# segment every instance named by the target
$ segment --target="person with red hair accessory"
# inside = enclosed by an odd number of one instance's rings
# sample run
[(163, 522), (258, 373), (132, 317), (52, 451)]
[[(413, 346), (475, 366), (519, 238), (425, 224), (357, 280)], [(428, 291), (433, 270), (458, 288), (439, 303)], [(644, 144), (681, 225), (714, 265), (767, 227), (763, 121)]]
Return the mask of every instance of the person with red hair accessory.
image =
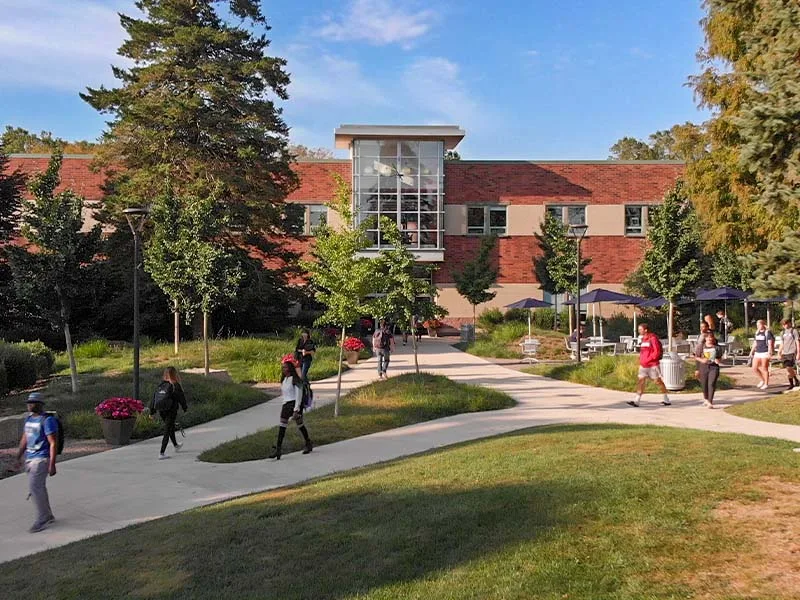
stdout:
[(303, 381), (297, 371), (299, 364), (292, 354), (287, 354), (281, 359), (282, 377), (281, 387), (283, 404), (281, 411), (277, 442), (268, 458), (280, 460), (282, 453), (282, 446), (289, 420), (293, 418), (305, 441), (303, 454), (311, 453), (313, 446), (308, 431), (303, 422), (304, 399), (303, 394)]

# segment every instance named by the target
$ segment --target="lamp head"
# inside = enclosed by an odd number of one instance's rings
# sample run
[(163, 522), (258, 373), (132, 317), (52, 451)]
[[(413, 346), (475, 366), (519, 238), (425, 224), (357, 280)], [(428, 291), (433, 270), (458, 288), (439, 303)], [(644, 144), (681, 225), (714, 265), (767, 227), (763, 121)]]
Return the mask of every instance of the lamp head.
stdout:
[(134, 234), (139, 233), (143, 230), (144, 224), (150, 211), (145, 207), (131, 207), (122, 211), (126, 218), (132, 231)]
[(585, 224), (576, 224), (574, 225), (570, 225), (569, 228), (573, 235), (579, 240), (583, 238), (589, 226)]

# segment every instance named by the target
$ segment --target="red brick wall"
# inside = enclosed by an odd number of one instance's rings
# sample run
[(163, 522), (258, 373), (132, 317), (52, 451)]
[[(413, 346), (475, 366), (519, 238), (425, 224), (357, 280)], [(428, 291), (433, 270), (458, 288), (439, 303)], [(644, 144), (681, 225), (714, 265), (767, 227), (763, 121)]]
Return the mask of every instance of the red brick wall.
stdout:
[(349, 184), (352, 180), (352, 169), (350, 160), (332, 162), (303, 162), (294, 164), (294, 169), (300, 180), (300, 186), (287, 197), (288, 201), (300, 202), (310, 204), (317, 203), (321, 204), (332, 200), (336, 187), (333, 174), (340, 174)]
[(611, 161), (600, 163), (543, 163), (513, 162), (449, 161), (445, 164), (445, 204), (462, 204), (472, 202), (498, 202), (529, 205), (566, 201), (583, 202), (593, 204), (618, 204), (639, 201), (655, 201), (661, 199), (664, 193), (682, 173), (684, 168), (682, 164), (623, 164)]
[[(621, 283), (629, 273), (637, 267), (643, 255), (644, 245), (644, 238), (629, 238), (618, 236), (597, 236), (584, 238), (581, 247), (582, 255), (593, 259), (586, 271), (593, 275), (593, 283)], [(493, 255), (494, 264), (498, 269), (498, 283), (538, 283), (533, 270), (533, 257), (541, 254), (535, 237), (531, 236), (499, 237)], [(454, 283), (452, 272), (460, 270), (465, 262), (476, 256), (480, 243), (480, 238), (472, 236), (445, 236), (445, 261), (435, 275), (435, 283)]]
[[(90, 169), (91, 158), (66, 157), (63, 162), (61, 170), (61, 183), (57, 191), (69, 188), (89, 201), (94, 202), (102, 200), (103, 196), (102, 186), (106, 177), (102, 171), (94, 172)], [(9, 162), (10, 170), (13, 171), (17, 169), (29, 176), (45, 171), (49, 161), (49, 156), (27, 158), (11, 157)]]

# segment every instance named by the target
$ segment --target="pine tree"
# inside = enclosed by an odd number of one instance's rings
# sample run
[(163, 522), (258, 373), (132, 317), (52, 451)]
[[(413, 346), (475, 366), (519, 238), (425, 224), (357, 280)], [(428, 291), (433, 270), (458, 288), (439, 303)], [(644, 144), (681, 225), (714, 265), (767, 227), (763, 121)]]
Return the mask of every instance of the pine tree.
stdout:
[(30, 245), (29, 247), (13, 246), (8, 249), (17, 295), (22, 299), (36, 306), (49, 321), (63, 330), (70, 364), (72, 392), (77, 393), (77, 372), (70, 330), (70, 324), (73, 308), (92, 286), (95, 259), (100, 248), (101, 226), (97, 225), (88, 232), (82, 232), (84, 199), (69, 190), (54, 192), (59, 185), (62, 156), (57, 150), (51, 158), (47, 170), (33, 178), (29, 186), (33, 200), (23, 200), (21, 233)]
[(652, 288), (669, 301), (668, 326), (669, 349), (672, 349), (674, 306), (679, 297), (695, 289), (702, 275), (700, 266), (702, 251), (697, 218), (682, 181), (678, 181), (672, 189), (668, 190), (661, 205), (650, 209), (649, 216), (650, 224), (647, 235), (647, 245), (642, 265), (643, 272)]
[(766, 249), (755, 255), (753, 286), (756, 295), (765, 298), (782, 296), (794, 300), (800, 299), (800, 271), (797, 267), (797, 259), (800, 254), (800, 234), (796, 231), (788, 231), (782, 239), (770, 242)]
[(265, 244), (263, 233), (280, 226), (281, 202), (296, 185), (296, 177), (291, 170), (287, 136), (288, 130), (274, 99), (287, 99), (288, 76), (283, 59), (265, 54), (270, 42), (262, 32), (270, 30), (257, 0), (137, 0), (136, 6), (143, 14), (142, 19), (121, 14), (121, 23), (128, 36), (117, 52), (134, 63), (129, 68), (113, 67), (114, 76), (121, 82), (119, 87), (89, 89), (81, 97), (97, 110), (113, 116), (97, 158), (101, 164), (120, 169), (110, 182), (114, 193), (108, 198), (106, 219), (112, 220), (124, 203), (146, 205), (168, 185), (176, 195), (207, 196), (221, 184), (220, 200), (230, 218), (225, 232), (236, 238), (231, 243)]
[(24, 175), (18, 170), (11, 171), (9, 167), (9, 158), (5, 151), (4, 146), (0, 144), (0, 306), (4, 307), (0, 320), (0, 330), (4, 330), (9, 326), (20, 321), (20, 308), (15, 298), (11, 273), (4, 251), (5, 242), (12, 236), (17, 223), (17, 216), (22, 200), (22, 195), (25, 185)]
[(490, 292), (489, 288), (496, 282), (498, 271), (492, 265), (491, 253), (496, 243), (496, 236), (489, 236), (481, 239), (479, 251), (475, 259), (464, 263), (461, 271), (453, 273), (457, 291), (463, 297), (473, 306), (473, 328), (476, 324), (476, 309), (477, 305), (491, 300), (496, 296), (496, 292)]

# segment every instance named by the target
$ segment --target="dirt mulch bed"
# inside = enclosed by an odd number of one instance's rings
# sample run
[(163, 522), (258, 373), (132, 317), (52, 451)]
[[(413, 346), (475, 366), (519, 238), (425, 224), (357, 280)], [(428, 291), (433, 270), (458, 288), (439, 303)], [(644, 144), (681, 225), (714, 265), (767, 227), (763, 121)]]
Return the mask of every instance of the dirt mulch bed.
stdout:
[[(114, 448), (103, 440), (92, 440), (78, 439), (74, 440), (66, 439), (63, 453), (57, 458), (59, 462), (105, 451)], [(21, 472), (17, 464), (16, 457), (17, 447), (11, 447), (9, 448), (0, 448), (0, 479), (15, 475)]]

